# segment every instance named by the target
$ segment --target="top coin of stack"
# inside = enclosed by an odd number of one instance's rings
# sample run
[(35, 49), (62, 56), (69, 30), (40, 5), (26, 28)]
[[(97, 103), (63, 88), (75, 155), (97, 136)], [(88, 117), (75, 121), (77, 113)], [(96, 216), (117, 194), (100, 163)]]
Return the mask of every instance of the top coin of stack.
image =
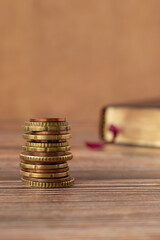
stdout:
[(68, 132), (70, 128), (65, 118), (46, 118), (44, 119), (30, 119), (30, 121), (26, 122), (23, 128), (25, 132), (23, 135), (24, 138), (28, 140), (24, 146), (22, 147), (24, 151), (20, 155), (21, 160), (20, 165), (21, 168), (20, 173), (22, 177), (22, 180), (25, 184), (36, 187), (67, 187), (73, 185), (74, 179), (73, 177), (69, 176), (68, 171), (69, 170), (68, 166), (67, 161), (72, 159), (72, 154), (68, 151), (71, 149), (67, 141), (72, 135)]

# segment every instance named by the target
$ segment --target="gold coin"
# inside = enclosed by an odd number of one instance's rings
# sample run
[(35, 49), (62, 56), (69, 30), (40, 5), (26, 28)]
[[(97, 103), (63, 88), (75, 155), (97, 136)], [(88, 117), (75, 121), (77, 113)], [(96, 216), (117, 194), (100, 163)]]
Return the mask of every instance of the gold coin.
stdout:
[(65, 122), (66, 120), (66, 118), (34, 118), (30, 119), (30, 122)]
[(68, 122), (64, 121), (66, 122), (32, 122), (26, 121), (24, 125), (27, 126), (36, 126), (40, 127), (38, 126), (43, 127), (47, 127), (45, 126), (49, 127), (54, 126), (52, 127), (59, 126), (68, 126)]
[(44, 188), (56, 188), (71, 187), (74, 183), (74, 179), (73, 177), (69, 177), (71, 178), (67, 181), (61, 182), (36, 182), (24, 179), (25, 178), (21, 178), (22, 182), (27, 185), (31, 187)]
[(39, 178), (59, 178), (68, 176), (68, 171), (59, 173), (37, 173), (27, 172), (20, 170), (20, 175), (28, 177)]
[(68, 166), (67, 168), (57, 169), (50, 169), (44, 170), (44, 169), (42, 170), (38, 170), (25, 168), (21, 168), (22, 171), (34, 173), (58, 173), (70, 171), (69, 170)]
[(71, 147), (70, 146), (62, 147), (47, 148), (41, 148), (43, 147), (39, 148), (41, 147), (37, 148), (39, 147), (34, 147), (22, 146), (22, 148), (24, 151), (31, 152), (62, 152), (60, 151), (64, 152), (62, 151), (67, 151), (71, 150)]
[(46, 165), (34, 164), (25, 164), (27, 163), (20, 162), (20, 167), (23, 168), (32, 169), (39, 170), (43, 170), (58, 169), (62, 169), (68, 167), (68, 166), (67, 162), (59, 164)]
[(32, 131), (30, 132), (35, 131), (68, 131), (70, 130), (70, 126), (23, 126), (23, 128), (22, 126), (23, 130), (27, 132), (28, 130), (29, 132)]
[(45, 142), (47, 143), (39, 142), (33, 142), (27, 141), (25, 145), (30, 147), (34, 147), (39, 148), (39, 147), (41, 148), (45, 148), (60, 147), (64, 147), (69, 146), (68, 142), (67, 141), (61, 142)]
[(64, 140), (69, 139), (71, 138), (71, 134), (67, 133), (69, 134), (54, 135), (37, 135), (25, 133), (24, 135), (23, 133), (23, 137), (26, 139), (33, 140)]
[(28, 164), (30, 164), (37, 165), (35, 164), (40, 165), (53, 165), (57, 164), (58, 165), (64, 162), (67, 162), (65, 161), (58, 161), (58, 162), (54, 160), (55, 161), (38, 161), (24, 160), (21, 159), (21, 162)]
[(70, 180), (70, 175), (66, 176), (68, 177), (54, 178), (34, 178), (23, 176), (23, 178), (30, 181), (41, 182), (48, 182), (46, 183), (51, 182), (55, 182), (53, 183), (58, 182), (62, 182)]
[(49, 157), (41, 156), (35, 156), (22, 153), (20, 154), (20, 158), (23, 160), (37, 161), (52, 162), (61, 162), (69, 160), (71, 160), (73, 157), (72, 153), (67, 152), (65, 155), (55, 156), (47, 156)]

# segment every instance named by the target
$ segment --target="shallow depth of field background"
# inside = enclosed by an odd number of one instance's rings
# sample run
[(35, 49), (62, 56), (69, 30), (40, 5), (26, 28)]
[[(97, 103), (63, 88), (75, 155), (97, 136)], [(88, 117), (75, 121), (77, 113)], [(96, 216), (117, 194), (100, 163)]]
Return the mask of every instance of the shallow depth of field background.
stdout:
[(0, 119), (27, 119), (31, 117), (53, 117), (57, 116), (61, 117), (65, 116), (71, 120), (87, 120), (98, 119), (101, 107), (107, 104), (153, 98), (159, 97), (160, 91), (160, 0), (26, 0), (0, 0), (0, 115)]

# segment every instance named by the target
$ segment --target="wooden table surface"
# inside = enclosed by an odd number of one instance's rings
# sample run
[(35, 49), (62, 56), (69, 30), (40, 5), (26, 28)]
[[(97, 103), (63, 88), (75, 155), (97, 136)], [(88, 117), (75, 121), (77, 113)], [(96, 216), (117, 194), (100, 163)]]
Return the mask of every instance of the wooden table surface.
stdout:
[(17, 122), (5, 121), (0, 123), (0, 239), (4, 240), (7, 239), (17, 240), (30, 239), (76, 239), (135, 239), (160, 239), (160, 149), (153, 149), (107, 145), (104, 150), (98, 151), (92, 151), (84, 146), (85, 140), (98, 140), (98, 128), (97, 123), (92, 122), (82, 123), (71, 123), (73, 137), (70, 142), (74, 156), (73, 160), (69, 162), (71, 175), (75, 177), (76, 181), (74, 187), (63, 189), (34, 189), (24, 186), (21, 182), (18, 168), (19, 160), (19, 154), (24, 141), (21, 136), (22, 132), (21, 128), (22, 122)]

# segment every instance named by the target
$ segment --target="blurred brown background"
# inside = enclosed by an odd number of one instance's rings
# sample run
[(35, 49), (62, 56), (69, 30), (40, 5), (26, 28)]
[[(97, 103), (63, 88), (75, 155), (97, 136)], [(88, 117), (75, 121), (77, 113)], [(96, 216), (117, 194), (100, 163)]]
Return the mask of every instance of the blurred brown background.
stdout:
[(0, 109), (0, 119), (27, 119), (31, 117), (43, 117), (65, 116), (70, 119), (81, 120), (98, 119), (100, 108), (108, 103), (113, 103), (159, 97), (160, 89), (160, 0), (13, 0), (0, 0), (0, 100), (1, 104)]

